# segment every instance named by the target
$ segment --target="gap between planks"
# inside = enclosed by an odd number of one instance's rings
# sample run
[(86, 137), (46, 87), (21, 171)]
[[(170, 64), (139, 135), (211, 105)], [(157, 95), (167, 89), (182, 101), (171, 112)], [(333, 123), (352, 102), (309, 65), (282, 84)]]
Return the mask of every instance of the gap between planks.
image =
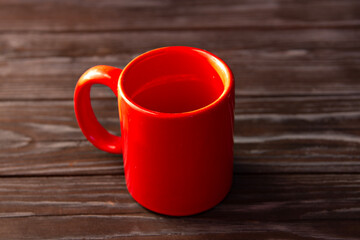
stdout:
[(80, 29), (72, 30), (38, 30), (34, 29), (30, 30), (0, 30), (0, 34), (14, 33), (15, 34), (27, 34), (31, 33), (42, 34), (59, 34), (76, 33), (80, 34), (93, 33), (115, 33), (138, 32), (151, 32), (155, 31), (164, 32), (194, 31), (218, 31), (225, 30), (223, 31), (232, 30), (260, 30), (264, 31), (283, 30), (318, 29), (358, 29), (360, 26), (360, 20), (358, 21), (352, 21), (341, 23), (319, 23), (305, 24), (273, 25), (275, 24), (267, 25), (255, 25), (233, 26), (227, 26), (197, 27), (197, 26), (189, 28), (188, 26), (184, 27), (162, 28), (135, 28), (113, 29), (84, 30)]
[[(299, 176), (306, 175), (310, 176), (321, 175), (319, 176), (334, 175), (340, 176), (343, 175), (350, 175), (359, 176), (360, 174), (359, 172), (295, 172), (286, 171), (288, 172), (233, 172), (233, 176), (240, 176), (244, 177), (249, 176), (288, 176), (286, 175)], [(113, 174), (109, 173), (102, 174), (102, 173), (97, 174), (95, 173), (85, 173), (83, 174), (72, 174), (74, 175), (65, 174), (37, 175), (38, 174), (32, 175), (0, 175), (0, 179), (25, 179), (23, 178), (31, 179), (35, 179), (40, 178), (38, 179), (57, 178), (68, 178), (101, 177), (125, 177), (124, 174), (114, 173)]]

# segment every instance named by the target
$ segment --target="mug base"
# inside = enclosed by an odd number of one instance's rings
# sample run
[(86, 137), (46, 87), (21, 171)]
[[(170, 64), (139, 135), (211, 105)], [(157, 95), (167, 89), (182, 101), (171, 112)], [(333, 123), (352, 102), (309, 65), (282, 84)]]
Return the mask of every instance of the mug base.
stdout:
[(204, 212), (210, 210), (215, 207), (223, 201), (229, 193), (231, 188), (231, 183), (230, 186), (217, 200), (212, 202), (211, 204), (207, 204), (201, 207), (190, 209), (186, 211), (185, 210), (179, 211), (175, 209), (171, 210), (168, 209), (166, 210), (154, 207), (140, 201), (130, 192), (129, 192), (133, 199), (140, 205), (146, 209), (157, 214), (158, 214), (177, 217), (188, 216), (199, 214)]

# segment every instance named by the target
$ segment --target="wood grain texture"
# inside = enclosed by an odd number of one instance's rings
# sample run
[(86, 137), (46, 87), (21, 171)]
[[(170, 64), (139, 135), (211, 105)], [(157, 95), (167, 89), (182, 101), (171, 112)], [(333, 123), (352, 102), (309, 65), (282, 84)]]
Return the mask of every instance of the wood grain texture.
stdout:
[[(184, 45), (202, 48), (217, 52), (226, 51), (231, 53), (235, 50), (253, 50), (257, 52), (264, 51), (263, 56), (267, 52), (272, 51), (280, 53), (287, 50), (306, 50), (310, 52), (292, 52), (293, 57), (297, 57), (310, 59), (327, 49), (326, 57), (321, 60), (343, 60), (357, 56), (355, 51), (351, 56), (349, 50), (359, 50), (360, 44), (358, 40), (360, 36), (360, 28), (352, 28), (334, 29), (330, 28), (318, 29), (274, 29), (270, 30), (256, 29), (229, 29), (200, 29), (196, 30), (184, 29), (175, 31), (167, 30), (134, 31), (112, 32), (88, 32), (50, 33), (46, 32), (14, 33), (2, 33), (0, 39), (0, 51), (2, 59), (53, 57), (103, 57), (107, 56), (124, 54), (124, 57), (131, 57), (149, 50), (169, 45)], [(333, 51), (345, 52), (346, 56), (331, 54)], [(271, 55), (275, 61), (276, 55)]]
[(75, 215), (77, 216), (50, 217), (12, 218), (2, 220), (3, 225), (0, 226), (0, 234), (10, 239), (25, 239), (41, 236), (45, 239), (69, 239), (73, 240), (86, 239), (161, 239), (240, 239), (280, 239), (309, 240), (328, 239), (357, 240), (359, 235), (358, 220), (347, 220), (337, 223), (338, 222), (328, 220), (311, 222), (307, 221), (285, 222), (242, 221), (236, 222), (229, 220), (212, 219), (207, 221), (207, 219), (184, 220), (155, 217), (150, 217), (126, 215), (109, 215), (99, 216)]
[[(360, 172), (359, 157), (360, 136), (359, 123), (360, 114), (359, 110), (360, 96), (351, 96), (247, 97), (236, 97), (234, 140), (235, 173), (260, 172), (264, 173), (269, 172), (329, 172)], [(104, 153), (92, 146), (85, 138), (77, 125), (74, 114), (72, 101), (0, 101), (0, 112), (7, 113), (0, 115), (0, 174), (4, 176), (17, 175), (49, 175), (94, 174), (114, 174), (123, 172), (121, 156)], [(116, 102), (114, 98), (92, 100), (93, 107), (103, 125), (112, 132), (119, 135), (120, 130)]]
[[(360, 92), (360, 83), (354, 79), (360, 78), (360, 66), (358, 56), (359, 52), (329, 52), (325, 51), (313, 53), (301, 50), (279, 52), (237, 51), (230, 53), (214, 52), (227, 61), (234, 71), (236, 82), (236, 94), (241, 95), (263, 96), (309, 95), (354, 94)], [(77, 80), (83, 72), (92, 66), (102, 64), (120, 67), (124, 66), (134, 57), (120, 55), (106, 58), (58, 58), (7, 60), (0, 64), (0, 99), (4, 100), (19, 99), (71, 99)], [(338, 56), (340, 60), (329, 60), (328, 54)], [(108, 96), (102, 91), (96, 97), (103, 97)], [(308, 57), (305, 55), (313, 55)]]
[(144, 209), (132, 200), (126, 189), (123, 176), (62, 177), (42, 178), (13, 178), (3, 179), (0, 183), (0, 236), (9, 239), (35, 238), (39, 236), (48, 239), (95, 239), (129, 237), (164, 239), (178, 238), (183, 239), (229, 239), (233, 237), (239, 239), (259, 238), (266, 239), (276, 238), (281, 239), (355, 239), (360, 236), (356, 223), (359, 219), (359, 209), (357, 205), (360, 195), (358, 190), (360, 182), (360, 175), (302, 175), (287, 174), (283, 175), (242, 175), (236, 177), (230, 193), (220, 205), (204, 213), (184, 218), (175, 218), (154, 214)]
[[(84, 1), (62, 0), (0, 0), (0, 239), (184, 239), (232, 239), (356, 240), (360, 238), (359, 186), (360, 182), (360, 37), (360, 2), (356, 0), (224, 0), (220, 1), (190, 0), (122, 0)], [(221, 204), (204, 213), (189, 217), (177, 218), (158, 215), (143, 208), (133, 200), (126, 189), (122, 157), (102, 152), (94, 147), (84, 138), (75, 120), (72, 99), (76, 81), (85, 70), (94, 65), (105, 64), (122, 68), (137, 55), (152, 49), (171, 45), (184, 45), (206, 49), (216, 54), (229, 64), (236, 78), (236, 98), (234, 140), (234, 181), (230, 193)], [(113, 133), (119, 134), (119, 122), (115, 98), (107, 87), (95, 87), (92, 91), (92, 105), (102, 124)]]
[[(226, 61), (234, 72), (236, 83), (236, 93), (242, 95), (282, 95), (353, 94), (359, 92), (359, 82), (355, 80), (360, 78), (359, 49), (360, 29), (298, 29), (293, 30), (249, 30), (241, 31), (237, 30), (171, 31), (156, 31), (113, 33), (58, 33), (4, 34), (0, 39), (0, 50), (2, 54), (0, 58), (0, 99), (71, 99), (77, 79), (85, 70), (95, 65), (104, 64), (122, 68), (136, 56), (151, 49), (168, 45), (187, 45), (203, 48), (213, 52)], [(98, 97), (103, 97), (105, 93), (99, 92)]]
[(316, 1), (308, 0), (299, 2), (295, 0), (285, 0), (281, 1), (275, 0), (245, 0), (237, 1), (233, 0), (215, 1), (196, 0), (177, 1), (169, 0), (163, 1), (157, 0), (143, 1), (116, 1), (110, 0), (102, 1), (90, 0), (85, 2), (66, 0), (61, 1), (23, 0), (10, 1), (2, 0), (0, 4), (0, 14), (2, 18), (0, 25), (0, 30), (7, 31), (113, 31), (139, 29), (144, 30), (152, 29), (211, 28), (236, 27), (246, 28), (283, 27), (332, 27), (355, 26), (360, 25), (358, 11), (360, 7), (359, 1), (353, 0), (341, 0)]

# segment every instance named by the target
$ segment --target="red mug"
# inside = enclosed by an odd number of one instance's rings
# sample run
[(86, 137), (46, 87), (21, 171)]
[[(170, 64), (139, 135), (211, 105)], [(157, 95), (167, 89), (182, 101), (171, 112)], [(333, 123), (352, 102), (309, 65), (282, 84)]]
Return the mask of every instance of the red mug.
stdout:
[[(83, 133), (90, 142), (99, 149), (112, 153), (123, 154), (124, 170), (128, 191), (137, 202), (146, 208), (158, 213), (176, 216), (192, 215), (209, 209), (220, 203), (230, 190), (233, 171), (233, 135), (234, 113), (234, 80), (231, 70), (221, 59), (206, 51), (196, 48), (175, 46), (156, 49), (145, 53), (135, 58), (123, 69), (107, 66), (95, 66), (86, 71), (79, 79), (74, 94), (74, 107), (78, 123)], [(121, 137), (111, 134), (99, 124), (92, 109), (90, 101), (90, 89), (93, 84), (103, 84), (111, 88), (118, 100), (121, 131)]]

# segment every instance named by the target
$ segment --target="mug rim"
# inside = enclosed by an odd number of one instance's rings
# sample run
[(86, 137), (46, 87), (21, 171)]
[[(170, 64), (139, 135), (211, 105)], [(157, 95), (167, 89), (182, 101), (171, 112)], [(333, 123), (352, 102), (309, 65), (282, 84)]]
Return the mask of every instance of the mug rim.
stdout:
[[(215, 55), (205, 50), (197, 48), (185, 46), (168, 46), (154, 49), (146, 52), (136, 57), (127, 64), (124, 68), (120, 74), (118, 81), (118, 93), (125, 102), (134, 109), (145, 114), (155, 117), (174, 118), (184, 117), (199, 114), (207, 111), (213, 108), (222, 102), (230, 93), (234, 86), (234, 79), (232, 71), (224, 61)], [(224, 84), (224, 89), (219, 97), (218, 96), (215, 100), (203, 107), (195, 109), (190, 111), (182, 112), (178, 112), (172, 113), (155, 111), (144, 107), (134, 102), (123, 90), (123, 76), (128, 70), (132, 66), (138, 62), (152, 55), (156, 54), (161, 51), (169, 49), (176, 49), (183, 51), (195, 51), (200, 53), (206, 56), (206, 58), (215, 58), (218, 65), (222, 65), (221, 68), (226, 71), (227, 80), (230, 84)]]

